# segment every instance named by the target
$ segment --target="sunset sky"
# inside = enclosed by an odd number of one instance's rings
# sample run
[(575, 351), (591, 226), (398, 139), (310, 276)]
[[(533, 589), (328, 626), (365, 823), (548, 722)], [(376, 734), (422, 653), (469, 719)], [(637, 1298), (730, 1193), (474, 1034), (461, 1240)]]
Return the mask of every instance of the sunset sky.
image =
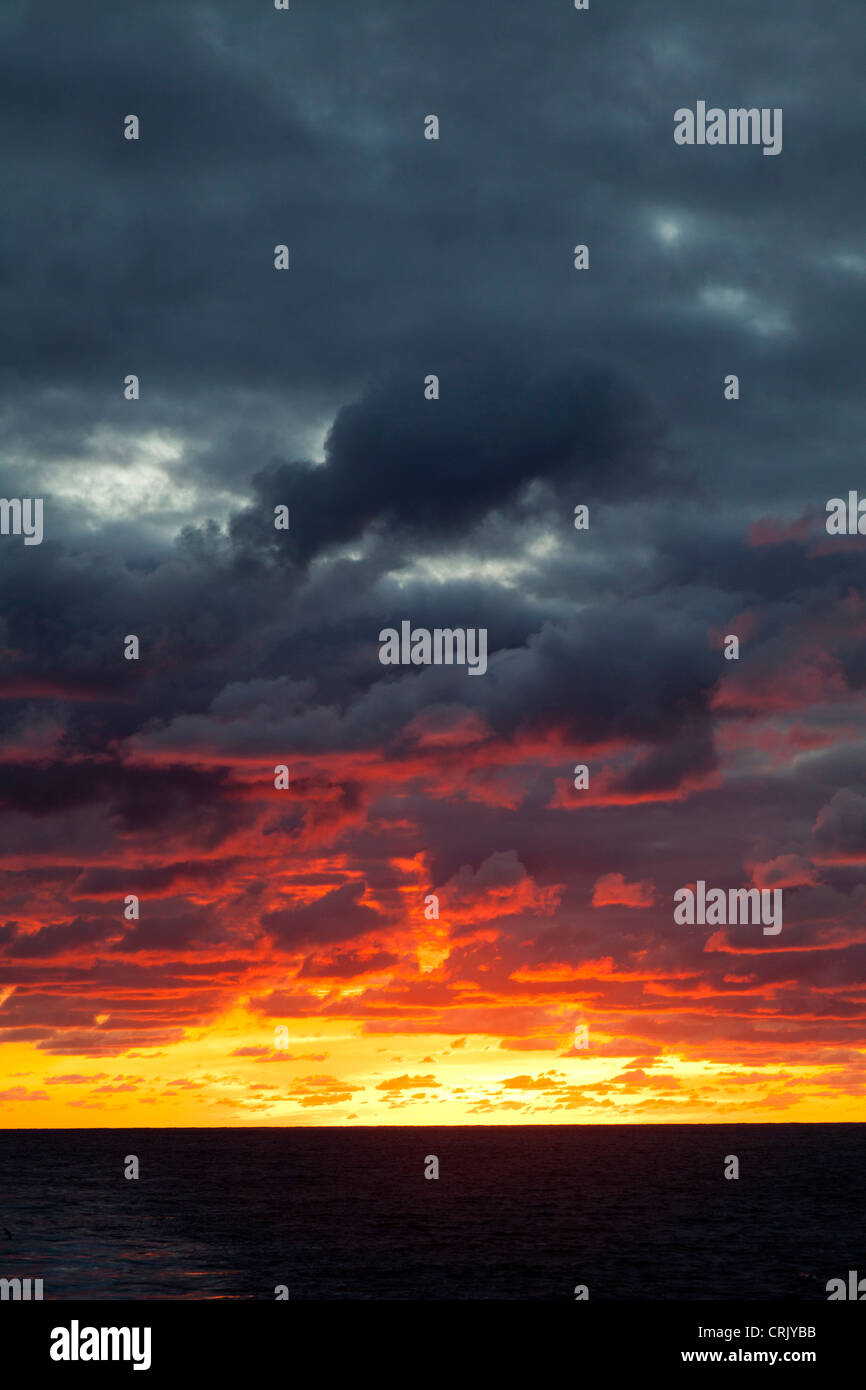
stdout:
[[(2, 497), (44, 497), (44, 542), (0, 535), (0, 1127), (58, 1127), (862, 1120), (866, 1086), (866, 536), (828, 536), (826, 501), (866, 487), (864, 464), (862, 170), (864, 28), (858, 7), (795, 1), (712, 5), (500, 0), (297, 0), (288, 12), (244, 2), (148, 3), (43, 9), (9, 2), (0, 15), (6, 203), (0, 234)], [(697, 102), (784, 109), (784, 149), (677, 147), (673, 111)], [(401, 624), (488, 629), (488, 670), (380, 665), (379, 632)], [(712, 887), (783, 889), (783, 931), (675, 924), (673, 894), (700, 879)], [(140, 376), (141, 400), (123, 399), (127, 373)], [(122, 138), (127, 113), (140, 117), (140, 140)], [(589, 245), (589, 270), (574, 270), (575, 244)], [(441, 399), (423, 398), (427, 374), (439, 375)], [(140, 660), (124, 660), (126, 635), (140, 637)], [(427, 114), (440, 118), (440, 140), (423, 139)], [(727, 374), (739, 375), (740, 400), (723, 398)], [(274, 246), (285, 243), (291, 269), (274, 270)], [(740, 660), (724, 659), (726, 635), (740, 637)], [(128, 894), (140, 897), (140, 920), (123, 918)], [(290, 507), (290, 530), (274, 529), (277, 505)], [(575, 765), (590, 767), (589, 789), (574, 788)]]

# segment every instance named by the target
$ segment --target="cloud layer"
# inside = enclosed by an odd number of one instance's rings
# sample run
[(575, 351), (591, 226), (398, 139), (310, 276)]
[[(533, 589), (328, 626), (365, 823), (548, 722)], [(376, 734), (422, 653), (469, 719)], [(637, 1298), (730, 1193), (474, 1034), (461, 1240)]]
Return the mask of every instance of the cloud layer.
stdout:
[[(188, 10), (158, 1), (130, 12), (96, 2), (90, 27), (70, 10), (45, 27), (23, 3), (3, 9), (0, 68), (9, 114), (0, 139), (11, 203), (0, 234), (5, 351), (0, 359), (2, 495), (45, 497), (44, 543), (0, 536), (0, 1037), (9, 1123), (82, 1123), (73, 1106), (140, 1117), (142, 1104), (192, 1123), (385, 1119), (538, 1118), (854, 1117), (863, 1090), (866, 620), (863, 537), (828, 537), (824, 504), (858, 486), (864, 415), (858, 358), (866, 274), (857, 228), (864, 35), (857, 6), (735, 2), (698, 16), (684, 0), (659, 8), (391, 2), (275, 12), (228, 0)], [(784, 152), (676, 147), (673, 110), (696, 100), (785, 109)], [(700, 878), (714, 886), (783, 888), (784, 931), (676, 926), (672, 893)], [(381, 666), (377, 634), (401, 623), (488, 629), (489, 669)], [(123, 140), (125, 114), (140, 116), (141, 140)], [(575, 244), (590, 246), (590, 270), (573, 269)], [(126, 374), (140, 376), (141, 400), (123, 399)], [(422, 138), (427, 113), (440, 116), (439, 142)], [(291, 270), (273, 269), (279, 243), (291, 247)], [(727, 374), (740, 376), (740, 400), (724, 400)], [(123, 659), (127, 635), (139, 636), (140, 660)], [(132, 1071), (104, 1072), (101, 1060), (124, 1057)]]

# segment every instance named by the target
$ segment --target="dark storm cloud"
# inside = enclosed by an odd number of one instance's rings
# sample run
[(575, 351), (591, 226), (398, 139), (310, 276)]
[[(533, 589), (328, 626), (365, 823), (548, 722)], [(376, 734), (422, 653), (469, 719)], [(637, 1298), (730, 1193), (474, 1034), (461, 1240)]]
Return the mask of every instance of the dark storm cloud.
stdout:
[[(191, 882), (211, 882), (225, 878), (237, 868), (239, 861), (226, 858), (217, 863), (207, 861), (174, 863), (155, 868), (139, 867), (136, 871), (136, 885), (140, 892), (145, 892), (150, 896), (171, 888)], [(82, 872), (75, 879), (72, 895), (76, 897), (116, 897), (123, 894), (129, 887), (129, 874), (127, 869), (105, 868), (90, 868)]]
[[(780, 721), (819, 706), (819, 734), (845, 729), (866, 665), (857, 616), (839, 608), (862, 584), (862, 549), (819, 550), (825, 499), (858, 485), (864, 417), (859, 367), (866, 274), (860, 251), (863, 24), (856, 5), (794, 2), (593, 6), (407, 0), (292, 7), (291, 16), (229, 0), (189, 8), (154, 0), (146, 6), (5, 7), (0, 19), (0, 71), (7, 116), (0, 134), (9, 204), (0, 232), (2, 490), (46, 497), (46, 541), (34, 549), (0, 537), (1, 834), (6, 853), (83, 865), (70, 896), (176, 893), (135, 926), (87, 915), (60, 922), (71, 868), (10, 885), (3, 980), (42, 992), (4, 1002), (10, 1038), (51, 1027), (47, 1051), (102, 1053), (177, 1037), (142, 996), (167, 991), (170, 1022), (210, 1016), (226, 998), (208, 973), (242, 976), (247, 960), (139, 970), (144, 953), (191, 952), (261, 931), (283, 951), (304, 955), (298, 978), (350, 979), (402, 959), (385, 947), (400, 876), (387, 855), (419, 856), (440, 885), (469, 868), (491, 892), (490, 856), (513, 853), (537, 885), (563, 885), (557, 912), (502, 914), (496, 943), (475, 941), (471, 904), (448, 923), (457, 944), (442, 981), (382, 991), (361, 1009), (448, 1005), (468, 978), (531, 997), (535, 984), (508, 985), (516, 966), (610, 956), (625, 968), (643, 953), (677, 995), (703, 979), (732, 998), (731, 956), (672, 930), (668, 913), (589, 908), (597, 877), (656, 878), (660, 901), (699, 871), (726, 883), (749, 862), (831, 860), (820, 885), (795, 889), (788, 929), (804, 951), (743, 957), (761, 984), (798, 978), (836, 990), (863, 969), (862, 953), (822, 961), (828, 920), (846, 930), (862, 911), (850, 865), (863, 852), (862, 751), (818, 743), (774, 780), (763, 764), (757, 715), (768, 682)], [(488, 626), (492, 658), (483, 681), (444, 668), (391, 672), (377, 662), (378, 631), (408, 616), (416, 625)], [(678, 149), (671, 138), (674, 108), (698, 100), (785, 108), (784, 151)], [(714, 638), (745, 612), (754, 625), (735, 673), (748, 727), (731, 782), (708, 794), (737, 716), (714, 705), (729, 670)], [(553, 784), (592, 748), (593, 778), (612, 758), (607, 794), (639, 805), (552, 806)], [(298, 779), (287, 807), (258, 800), (278, 760), (329, 755), (345, 765)], [(243, 855), (271, 854), (324, 897), (275, 909), (262, 866)], [(513, 799), (488, 803), (471, 795), (501, 773), (523, 739), (528, 749)], [(837, 680), (834, 710), (822, 691), (783, 697), (817, 651)], [(481, 730), (449, 758), (447, 737), (421, 762), (418, 730), (449, 733), (442, 711)], [(756, 544), (750, 527), (809, 516), (809, 533), (780, 544)], [(111, 941), (100, 972), (55, 970), (54, 958)], [(636, 1011), (648, 1005), (636, 981), (587, 985)], [(338, 849), (357, 881), (306, 857), (308, 843)], [(569, 755), (553, 773), (539, 751), (556, 737)], [(142, 401), (121, 400), (125, 373), (141, 374)], [(89, 1025), (98, 1008), (121, 1020), (110, 1037)], [(348, 943), (377, 931), (383, 948), (366, 957)], [(740, 373), (742, 400), (722, 400), (723, 375)], [(127, 632), (141, 635), (142, 661), (121, 660)], [(122, 140), (125, 113), (141, 116), (141, 141)], [(439, 144), (421, 139), (428, 111), (443, 122)], [(273, 270), (273, 246), (291, 246), (292, 271)], [(575, 243), (590, 244), (591, 271), (572, 269)], [(573, 507), (591, 504), (591, 530), (574, 532)], [(291, 507), (291, 531), (273, 530), (275, 504)], [(211, 889), (220, 901), (200, 909), (181, 896)], [(426, 374), (440, 375), (441, 400), (422, 399)], [(103, 991), (69, 1004), (52, 989)], [(275, 994), (273, 1008), (318, 1009)], [(111, 991), (139, 993), (127, 1012)]]
[(181, 826), (199, 812), (202, 802), (217, 802), (225, 780), (223, 774), (185, 767), (141, 768), (134, 771), (116, 761), (91, 761), (4, 767), (0, 800), (0, 811), (12, 810), (34, 816), (51, 816), (60, 808), (80, 807), (96, 802), (105, 803), (121, 831), (145, 831), (159, 827)]
[(649, 410), (636, 393), (608, 374), (577, 363), (525, 360), (497, 349), (481, 361), (451, 351), (437, 366), (445, 383), (443, 399), (434, 404), (422, 397), (423, 363), (400, 370), (372, 388), (359, 403), (341, 409), (325, 444), (325, 466), (285, 465), (255, 479), (262, 497), (256, 510), (237, 519), (232, 530), (237, 538), (262, 536), (261, 508), (271, 515), (276, 503), (288, 504), (296, 517), (297, 535), (271, 530), (274, 548), (284, 539), (287, 552), (305, 561), (326, 545), (357, 539), (375, 522), (396, 530), (410, 545), (419, 538), (455, 537), (498, 507), (507, 506), (526, 485), (535, 479), (578, 485), (581, 497), (633, 495), (648, 490), (654, 472), (661, 471)]
[(814, 826), (814, 841), (818, 855), (832, 860), (835, 856), (841, 859), (850, 858), (866, 863), (866, 797), (852, 789), (845, 788), (837, 792), (826, 806), (822, 807)]
[[(5, 269), (4, 319), (19, 326), (7, 355), (7, 430), (30, 456), (87, 457), (86, 435), (97, 424), (179, 427), (189, 432), (191, 455), (177, 472), (246, 484), (282, 452), (280, 436), (326, 418), (397, 354), (435, 371), (461, 341), (494, 336), (568, 359), (575, 350), (635, 366), (661, 409), (696, 428), (710, 419), (734, 446), (716, 384), (730, 363), (810, 423), (844, 390), (851, 394), (864, 281), (843, 260), (852, 247), (852, 200), (864, 99), (853, 73), (864, 41), (852, 6), (733, 2), (715, 11), (633, 4), (579, 16), (567, 5), (376, 3), (337, 3), (291, 16), (228, 1), (187, 10), (165, 2), (130, 11), (94, 0), (85, 11), (59, 10), (46, 28), (26, 5), (5, 6), (0, 69), (7, 108), (3, 153), (15, 190), (0, 242)], [(752, 435), (725, 452), (741, 486), (803, 493), (808, 452), (826, 448), (826, 430), (795, 428), (755, 403), (756, 383), (736, 408)], [(741, 150), (685, 150), (672, 143), (672, 111), (701, 94), (724, 103), (785, 106), (785, 152), (771, 161)], [(742, 316), (700, 301), (702, 289), (730, 284), (757, 300)], [(141, 372), (145, 397), (133, 407), (119, 399), (119, 381), (128, 369)], [(591, 243), (594, 269), (585, 277), (571, 269), (571, 246), (580, 239)], [(273, 245), (284, 240), (293, 248), (293, 270), (281, 277), (272, 268)], [(676, 247), (659, 245), (655, 216), (682, 224)], [(781, 426), (796, 458), (767, 457), (764, 448)], [(441, 115), (442, 139), (422, 141), (422, 119), (429, 110)], [(796, 327), (788, 338), (760, 325), (786, 311)], [(122, 140), (122, 116), (140, 114), (142, 140)], [(839, 442), (854, 438), (854, 419), (832, 421)], [(799, 54), (809, 49), (809, 74), (793, 82)]]
[[(3, 74), (10, 114), (5, 154), (13, 168), (44, 170), (40, 183), (24, 177), (6, 232), (9, 322), (26, 323), (7, 397), (10, 429), (31, 455), (88, 454), (81, 433), (106, 422), (121, 430), (175, 425), (189, 441), (175, 477), (193, 471), (205, 513), (212, 482), (230, 478), (257, 503), (236, 516), (233, 532), (255, 548), (262, 507), (284, 499), (297, 510), (286, 550), (300, 559), (384, 525), (396, 547), (435, 545), (513, 499), (532, 478), (571, 486), (617, 498), (655, 486), (675, 509), (680, 488), (645, 435), (649, 417), (690, 422), (678, 445), (682, 464), (699, 427), (714, 453), (723, 439), (741, 498), (784, 478), (783, 506), (810, 489), (798, 434), (745, 390), (736, 408), (721, 403), (718, 382), (732, 364), (791, 409), (814, 410), (840, 387), (835, 369), (791, 399), (792, 355), (816, 340), (801, 321), (792, 339), (695, 306), (701, 289), (737, 272), (759, 297), (798, 294), (798, 313), (825, 314), (845, 363), (844, 325), (857, 323), (854, 273), (823, 267), (815, 243), (820, 201), (801, 192), (828, 181), (821, 138), (845, 161), (845, 135), (864, 99), (842, 69), (833, 76), (847, 103), (842, 117), (812, 65), (809, 84), (787, 86), (787, 55), (805, 41), (830, 71), (858, 34), (844, 6), (828, 27), (808, 5), (727, 5), (723, 15), (631, 8), (593, 16), (591, 32), (568, 8), (507, 7), (507, 44), (501, 7), (410, 4), (337, 5), (289, 18), (227, 2), (187, 13), (159, 3), (143, 14), (92, 3), (89, 28), (70, 12), (57, 14), (47, 37), (17, 5), (6, 11)], [(792, 103), (798, 123), (780, 160), (749, 159), (746, 152), (677, 149), (670, 132), (673, 107), (710, 83), (759, 104)], [(103, 586), (100, 603), (165, 612), (193, 656), (204, 637), (206, 594), (187, 569), (175, 591), (196, 592), (195, 616), (173, 609), (164, 586)], [(277, 462), (313, 398), (321, 419), (337, 409), (325, 469)], [(692, 583), (712, 567), (731, 572), (730, 532), (696, 523), (677, 539)], [(147, 384), (141, 403), (117, 399), (133, 356)], [(683, 224), (677, 247), (660, 246), (651, 221), (657, 212)], [(571, 245), (582, 236), (593, 244), (593, 271), (586, 277), (571, 270)], [(286, 237), (297, 259), (286, 277), (272, 270), (272, 245)], [(442, 373), (443, 400), (423, 402), (420, 383), (426, 370)], [(441, 107), (443, 140), (421, 140), (421, 116)], [(99, 622), (88, 622), (95, 678), (105, 672)], [(138, 110), (143, 139), (121, 140), (121, 116)], [(520, 40), (546, 56), (536, 72), (519, 61)], [(224, 639), (238, 626), (222, 593), (219, 632)], [(767, 451), (769, 419), (787, 431), (781, 448)], [(719, 485), (706, 469), (697, 489), (709, 502)], [(48, 209), (66, 209), (61, 247)], [(50, 279), (38, 301), (31, 290), (40, 268)], [(51, 397), (30, 398), (49, 370)], [(45, 596), (44, 618), (69, 615)], [(827, 436), (799, 429), (817, 451)], [(425, 34), (423, 57), (412, 40), (418, 26)]]
[(388, 952), (375, 952), (367, 957), (361, 957), (357, 952), (348, 951), (338, 953), (328, 959), (319, 956), (306, 958), (297, 974), (297, 978), (309, 977), (320, 978), (353, 978), (362, 974), (382, 971), (399, 963), (400, 957)]
[(324, 894), (321, 898), (304, 906), (294, 908), (278, 909), (264, 914), (261, 925), (263, 929), (281, 947), (291, 949), (318, 944), (331, 944), (387, 927), (389, 921), (383, 914), (359, 901), (366, 889), (363, 883), (349, 882)]
[(107, 922), (104, 918), (78, 917), (68, 923), (44, 926), (36, 933), (19, 933), (5, 947), (3, 953), (6, 958), (26, 958), (30, 959), (47, 958), (72, 952), (93, 943), (104, 941), (106, 936), (112, 934), (112, 927), (117, 931), (116, 924)]
[[(136, 922), (121, 938), (113, 942), (113, 950), (123, 955), (147, 951), (182, 953), (195, 944), (206, 944), (220, 931), (212, 913), (205, 909), (169, 912), (151, 919)], [(148, 914), (152, 913), (152, 905), (148, 903)]]

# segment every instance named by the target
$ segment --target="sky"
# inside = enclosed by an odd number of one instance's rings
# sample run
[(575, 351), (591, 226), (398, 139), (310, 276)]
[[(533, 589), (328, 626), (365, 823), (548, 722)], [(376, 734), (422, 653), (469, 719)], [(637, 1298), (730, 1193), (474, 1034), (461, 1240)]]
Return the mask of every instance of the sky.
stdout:
[[(863, 18), (858, 0), (592, 1), (582, 13), (564, 0), (293, 0), (289, 11), (243, 2), (38, 7), (9, 0), (0, 13), (4, 217), (0, 223), (0, 493), (45, 500), (42, 544), (0, 534), (0, 1122), (3, 1127), (840, 1121), (862, 1119), (866, 1046), (865, 537), (827, 534), (827, 500), (864, 489)], [(674, 111), (697, 104), (783, 110), (783, 150), (675, 144)], [(782, 891), (783, 930), (675, 922), (674, 893), (695, 884)], [(382, 665), (379, 632), (401, 625), (487, 630), (488, 667)]]

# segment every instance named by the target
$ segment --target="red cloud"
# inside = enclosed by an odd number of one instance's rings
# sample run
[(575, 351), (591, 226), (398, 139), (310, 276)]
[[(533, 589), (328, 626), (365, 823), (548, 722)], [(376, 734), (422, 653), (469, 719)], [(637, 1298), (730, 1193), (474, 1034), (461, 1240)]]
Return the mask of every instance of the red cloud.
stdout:
[(646, 880), (630, 883), (626, 881), (623, 874), (614, 872), (600, 877), (595, 883), (592, 899), (592, 906), (620, 905), (635, 908), (648, 908), (654, 904), (655, 890), (652, 881)]

